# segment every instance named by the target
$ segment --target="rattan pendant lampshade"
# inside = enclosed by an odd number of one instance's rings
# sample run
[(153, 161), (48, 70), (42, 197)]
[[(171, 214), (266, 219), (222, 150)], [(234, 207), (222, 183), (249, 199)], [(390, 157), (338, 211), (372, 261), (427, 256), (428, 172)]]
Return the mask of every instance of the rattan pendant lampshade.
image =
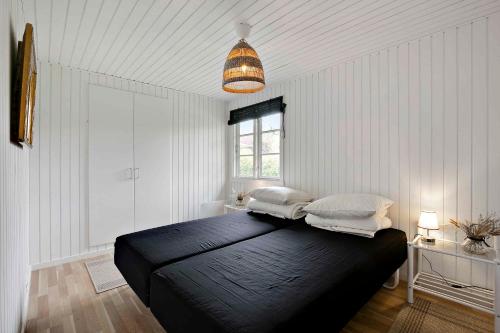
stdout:
[(236, 93), (252, 93), (257, 92), (263, 89), (265, 85), (264, 70), (256, 51), (247, 43), (245, 39), (248, 35), (250, 30), (250, 26), (243, 23), (237, 25), (237, 31), (241, 38), (237, 44), (232, 48), (228, 55), (224, 66), (223, 77), (223, 90), (227, 92)]

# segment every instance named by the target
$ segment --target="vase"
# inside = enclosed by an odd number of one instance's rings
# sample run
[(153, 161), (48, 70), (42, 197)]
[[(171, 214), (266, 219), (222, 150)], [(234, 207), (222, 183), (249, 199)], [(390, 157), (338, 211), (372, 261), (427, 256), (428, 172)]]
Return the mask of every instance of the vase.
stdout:
[(482, 255), (488, 252), (488, 249), (485, 244), (484, 240), (466, 238), (464, 242), (462, 244), (464, 251), (469, 253), (474, 254)]

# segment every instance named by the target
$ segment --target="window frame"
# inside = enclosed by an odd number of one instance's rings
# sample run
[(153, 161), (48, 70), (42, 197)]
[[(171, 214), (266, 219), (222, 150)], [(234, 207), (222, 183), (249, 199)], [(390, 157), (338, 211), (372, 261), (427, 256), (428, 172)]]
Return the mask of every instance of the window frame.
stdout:
[[(281, 181), (283, 177), (283, 113), (280, 113), (280, 123), (278, 129), (272, 130), (262, 131), (262, 117), (254, 119), (252, 119), (253, 123), (253, 142), (253, 175), (251, 176), (242, 176), (239, 174), (240, 170), (240, 123), (236, 124), (234, 134), (234, 177), (235, 179), (250, 180), (260, 180)], [(261, 143), (262, 139), (262, 134), (270, 132), (275, 132), (279, 132), (279, 153), (270, 153), (262, 154), (262, 147)], [(279, 155), (279, 176), (277, 177), (262, 176), (262, 156), (265, 156)], [(241, 155), (244, 156), (252, 156), (252, 155)], [(242, 136), (250, 135), (251, 134), (246, 134)]]
[[(235, 129), (235, 156), (234, 160), (235, 164), (235, 178), (242, 179), (255, 179), (256, 171), (256, 146), (258, 143), (256, 140), (256, 132), (257, 128), (255, 119), (253, 119), (253, 132), (242, 136), (253, 135), (253, 155), (240, 155), (240, 139), (242, 135), (240, 135), (240, 123), (236, 124)], [(253, 156), (253, 176), (240, 176), (239, 172), (240, 172), (240, 156)]]

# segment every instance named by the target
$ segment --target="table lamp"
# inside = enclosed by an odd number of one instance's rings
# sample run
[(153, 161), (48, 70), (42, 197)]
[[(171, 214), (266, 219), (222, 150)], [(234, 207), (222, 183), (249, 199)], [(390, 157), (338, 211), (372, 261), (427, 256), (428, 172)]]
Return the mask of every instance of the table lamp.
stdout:
[(418, 223), (418, 227), (419, 227), (423, 229), (427, 229), (427, 235), (426, 237), (422, 237), (422, 241), (430, 243), (435, 243), (435, 238), (429, 236), (429, 230), (438, 230), (439, 228), (437, 213), (433, 211), (421, 211), (420, 216)]

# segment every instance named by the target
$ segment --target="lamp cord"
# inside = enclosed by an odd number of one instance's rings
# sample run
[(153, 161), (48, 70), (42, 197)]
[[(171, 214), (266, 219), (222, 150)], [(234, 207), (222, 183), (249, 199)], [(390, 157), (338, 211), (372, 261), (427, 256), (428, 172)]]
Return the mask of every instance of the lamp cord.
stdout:
[(432, 264), (428, 258), (423, 254), (422, 253), (423, 258), (427, 261), (430, 267), (431, 272), (435, 273), (436, 274), (450, 287), (460, 289), (471, 288), (475, 287), (474, 288), (486, 289), (477, 286), (471, 285), (463, 285), (454, 283), (450, 283), (442, 274), (437, 271), (434, 270)]

